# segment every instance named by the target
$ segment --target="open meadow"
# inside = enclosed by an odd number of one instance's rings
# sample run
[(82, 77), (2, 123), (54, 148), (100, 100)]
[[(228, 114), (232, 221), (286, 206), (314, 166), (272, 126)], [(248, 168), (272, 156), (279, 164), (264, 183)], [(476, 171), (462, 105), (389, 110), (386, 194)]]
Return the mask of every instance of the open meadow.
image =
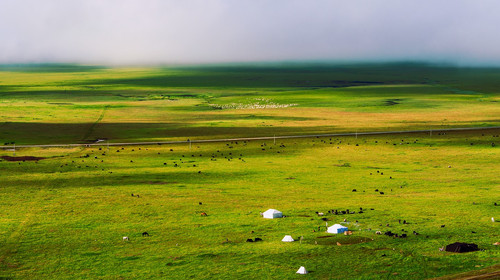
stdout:
[[(473, 271), (478, 274), (499, 271), (500, 249), (492, 244), (500, 240), (500, 129), (500, 117), (500, 69), (448, 68), (414, 64), (375, 64), (371, 65), (315, 66), (190, 67), (162, 69), (124, 69), (59, 65), (1, 66), (0, 74), (0, 179), (0, 279), (258, 279), (426, 279)], [(326, 133), (407, 130), (435, 130), (417, 133), (218, 142), (115, 146), (107, 144), (143, 141), (197, 140), (236, 137), (299, 135)], [(476, 243), (481, 250), (462, 254), (439, 251), (442, 247), (455, 242)], [(32, 148), (18, 146), (33, 144), (95, 143), (98, 138), (104, 140), (100, 146)], [(341, 223), (353, 231), (351, 235), (325, 233), (327, 225)], [(269, 220), (259, 214), (270, 208), (279, 209), (287, 217)], [(485, 127), (480, 130), (440, 132), (440, 128)], [(407, 234), (405, 238), (376, 234), (377, 231)], [(294, 272), (303, 265), (311, 274), (301, 276)], [(285, 235), (292, 235), (296, 242), (280, 242)], [(245, 242), (260, 237), (262, 242)]]
[(83, 143), (105, 138), (112, 142), (124, 142), (197, 139), (342, 132), (420, 129), (500, 125), (500, 97), (498, 93), (500, 86), (500, 68), (479, 69), (435, 67), (417, 64), (381, 64), (333, 66), (329, 65), (301, 65), (271, 66), (238, 66), (131, 69), (52, 65), (0, 67), (0, 109), (0, 140), (6, 143), (14, 142), (18, 144)]

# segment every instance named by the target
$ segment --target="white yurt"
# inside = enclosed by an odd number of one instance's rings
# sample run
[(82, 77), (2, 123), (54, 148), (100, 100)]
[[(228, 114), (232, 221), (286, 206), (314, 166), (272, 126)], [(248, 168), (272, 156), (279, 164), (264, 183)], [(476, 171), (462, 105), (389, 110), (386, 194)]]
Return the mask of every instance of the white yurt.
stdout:
[(282, 240), (282, 242), (292, 242), (296, 241), (292, 238), (293, 237), (289, 235), (285, 235), (285, 236)]
[(301, 266), (297, 272), (295, 273), (300, 274), (308, 274), (308, 271), (304, 268), (306, 267)]
[(348, 228), (339, 224), (334, 224), (333, 226), (329, 227), (328, 227), (327, 231), (328, 233), (332, 233), (336, 234), (346, 232), (344, 231), (348, 231)]
[(275, 209), (269, 209), (263, 213), (263, 217), (269, 219), (280, 218), (284, 217), (283, 216), (282, 212)]

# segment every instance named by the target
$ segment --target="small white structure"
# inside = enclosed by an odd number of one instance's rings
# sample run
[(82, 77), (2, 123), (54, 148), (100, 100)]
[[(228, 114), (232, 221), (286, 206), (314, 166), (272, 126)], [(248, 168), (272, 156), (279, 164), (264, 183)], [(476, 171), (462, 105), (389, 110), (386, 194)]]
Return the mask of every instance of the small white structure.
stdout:
[(304, 268), (306, 267), (301, 266), (297, 272), (295, 273), (300, 274), (308, 274), (308, 271)]
[(275, 209), (269, 209), (263, 213), (263, 217), (269, 219), (280, 218), (284, 217), (283, 216), (282, 212)]
[(125, 236), (123, 237), (123, 241), (129, 241), (129, 237)]
[(493, 216), (491, 219), (492, 222), (495, 222), (495, 220)]
[(282, 240), (282, 242), (292, 242), (296, 241), (292, 238), (293, 237), (289, 235), (285, 235), (285, 236)]
[(349, 229), (348, 228), (339, 224), (334, 224), (333, 226), (329, 227), (328, 226), (327, 232), (330, 233), (337, 234), (345, 232)]

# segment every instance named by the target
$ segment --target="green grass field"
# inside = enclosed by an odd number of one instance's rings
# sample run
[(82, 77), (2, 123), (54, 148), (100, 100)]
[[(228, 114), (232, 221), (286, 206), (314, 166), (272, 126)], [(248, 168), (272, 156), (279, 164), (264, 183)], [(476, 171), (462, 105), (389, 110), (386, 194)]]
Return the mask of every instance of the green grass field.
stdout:
[[(230, 142), (168, 145), (16, 149), (15, 155), (44, 157), (38, 161), (0, 161), (0, 278), (25, 279), (300, 279), (426, 279), (467, 272), (498, 271), (500, 231), (500, 223), (491, 221), (491, 217), (500, 218), (500, 176), (500, 128), (473, 131), (424, 133), (354, 137), (329, 137)], [(204, 139), (241, 136), (262, 136), (341, 132), (496, 126), (500, 124), (499, 69), (460, 69), (411, 64), (392, 65), (205, 67), (158, 69), (113, 69), (62, 65), (0, 66), (0, 140), (7, 144), (87, 143), (98, 138), (108, 138), (110, 142)], [(440, 247), (458, 241), (478, 244), (481, 251), (460, 254), (439, 251)], [(325, 223), (342, 223), (354, 231), (352, 236), (326, 234)], [(287, 218), (272, 220), (264, 219), (258, 214), (270, 208), (280, 209)], [(409, 234), (406, 239), (374, 234), (378, 231)], [(331, 209), (356, 211), (356, 214), (336, 215), (327, 213)], [(285, 243), (280, 240), (288, 233), (301, 242)], [(301, 265), (312, 273), (306, 275), (294, 274)], [(15, 156), (10, 148), (0, 151), (0, 156)], [(258, 236), (263, 242), (244, 242)], [(325, 212), (321, 218), (314, 212)]]
[(66, 143), (82, 143), (105, 137), (111, 142), (156, 141), (161, 140), (218, 138), (242, 136), (262, 136), (341, 132), (439, 128), (500, 125), (499, 106), (500, 69), (476, 69), (433, 67), (418, 64), (377, 64), (336, 66), (321, 65), (257, 66), (128, 69), (68, 66), (0, 67), (0, 95), (0, 141), (21, 144)]

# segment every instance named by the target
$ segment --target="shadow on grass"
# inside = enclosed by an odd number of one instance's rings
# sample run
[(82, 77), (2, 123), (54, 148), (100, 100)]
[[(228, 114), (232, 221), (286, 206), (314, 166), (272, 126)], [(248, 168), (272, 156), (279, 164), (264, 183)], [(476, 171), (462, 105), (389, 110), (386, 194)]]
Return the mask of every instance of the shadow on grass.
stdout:
[[(0, 125), (0, 144), (9, 143), (14, 141), (17, 144), (44, 144), (89, 143), (95, 140), (105, 138), (113, 142), (154, 141), (150, 139), (160, 139), (164, 140), (183, 138), (213, 139), (218, 138), (271, 136), (275, 135), (306, 134), (322, 132), (334, 131), (334, 127), (313, 127), (303, 128), (271, 126), (249, 127), (212, 127), (208, 126), (190, 127), (182, 123), (99, 123), (96, 125), (93, 123), (46, 123), (6, 122)], [(87, 141), (81, 141), (82, 137), (92, 128), (93, 130), (92, 134), (88, 135)]]
[[(220, 139), (242, 137), (263, 137), (301, 135), (347, 133), (353, 133), (353, 129), (330, 126), (298, 127), (274, 126), (240, 127), (192, 126), (177, 122), (167, 123), (63, 123), (47, 123), (5, 122), (0, 124), (0, 145), (9, 145), (14, 141), (17, 145), (30, 144), (54, 144), (93, 143), (98, 139), (108, 139), (110, 143), (117, 142), (147, 142), (195, 139)], [(433, 130), (432, 135), (439, 136), (439, 130), (453, 128), (448, 126), (444, 127), (436, 124), (423, 124), (410, 127), (406, 126), (393, 126), (389, 128), (373, 128), (357, 129), (358, 132), (388, 131), (423, 130)], [(498, 120), (484, 120), (476, 122), (485, 130), (451, 131), (445, 134), (466, 135), (476, 135), (480, 133), (498, 133), (498, 129), (488, 129), (488, 127), (499, 126)], [(470, 123), (465, 122), (462, 124), (457, 122), (457, 127), (469, 127)], [(81, 140), (86, 135), (85, 140)]]
[(134, 86), (161, 87), (220, 87), (224, 88), (237, 87), (251, 88), (298, 87), (345, 87), (384, 84), (452, 84), (460, 88), (478, 84), (477, 79), (481, 79), (481, 88), (486, 91), (492, 91), (498, 84), (498, 75), (500, 68), (461, 68), (443, 65), (434, 65), (422, 63), (383, 63), (361, 64), (347, 64), (343, 65), (323, 63), (289, 63), (291, 64), (235, 65), (204, 66), (192, 67), (182, 67), (167, 69), (159, 69), (154, 76), (122, 79), (92, 80), (86, 83), (94, 85), (109, 85), (118, 84)]
[(37, 73), (57, 73), (80, 72), (86, 72), (100, 70), (105, 69), (108, 67), (100, 66), (93, 66), (70, 64), (60, 64), (44, 63), (39, 64), (0, 64), (0, 71), (18, 72)]
[[(137, 174), (125, 175), (121, 173), (120, 168), (109, 168), (109, 166), (101, 166), (97, 163), (98, 168), (104, 167), (105, 171), (94, 168), (94, 163), (91, 167), (87, 167), (83, 164), (81, 169), (72, 168), (68, 170), (69, 167), (60, 168), (61, 174), (70, 174), (69, 178), (46, 178), (37, 180), (37, 182), (43, 181), (50, 189), (59, 188), (70, 188), (74, 187), (78, 188), (85, 187), (104, 187), (109, 186), (115, 188), (118, 181), (121, 186), (135, 186), (140, 185), (142, 191), (148, 186), (155, 188), (162, 188), (170, 190), (177, 190), (186, 188), (186, 184), (196, 184), (189, 189), (197, 189), (201, 184), (204, 188), (211, 189), (211, 184), (220, 183), (221, 178), (241, 178), (247, 176), (252, 176), (255, 172), (225, 172), (221, 171), (217, 172), (212, 171), (208, 172), (198, 173), (199, 169), (186, 167), (164, 167), (165, 172), (153, 172), (146, 174)], [(5, 179), (2, 183), (18, 187), (33, 185), (33, 180), (27, 179)], [(92, 176), (78, 176), (76, 172), (85, 171), (91, 172)], [(108, 171), (113, 169), (114, 173)]]
[[(432, 70), (442, 72), (443, 68), (431, 67), (425, 64), (409, 63), (379, 64), (354, 64), (348, 65), (308, 63), (297, 64), (265, 65), (259, 66), (246, 64), (229, 66), (228, 65), (212, 66), (182, 67), (167, 69), (159, 69), (154, 76), (122, 79), (95, 80), (87, 81), (86, 84), (99, 85), (110, 85), (117, 84), (134, 86), (161, 87), (246, 87), (254, 88), (271, 87), (343, 87), (367, 85), (382, 84), (424, 83), (426, 74)], [(406, 75), (401, 75), (402, 71)]]

